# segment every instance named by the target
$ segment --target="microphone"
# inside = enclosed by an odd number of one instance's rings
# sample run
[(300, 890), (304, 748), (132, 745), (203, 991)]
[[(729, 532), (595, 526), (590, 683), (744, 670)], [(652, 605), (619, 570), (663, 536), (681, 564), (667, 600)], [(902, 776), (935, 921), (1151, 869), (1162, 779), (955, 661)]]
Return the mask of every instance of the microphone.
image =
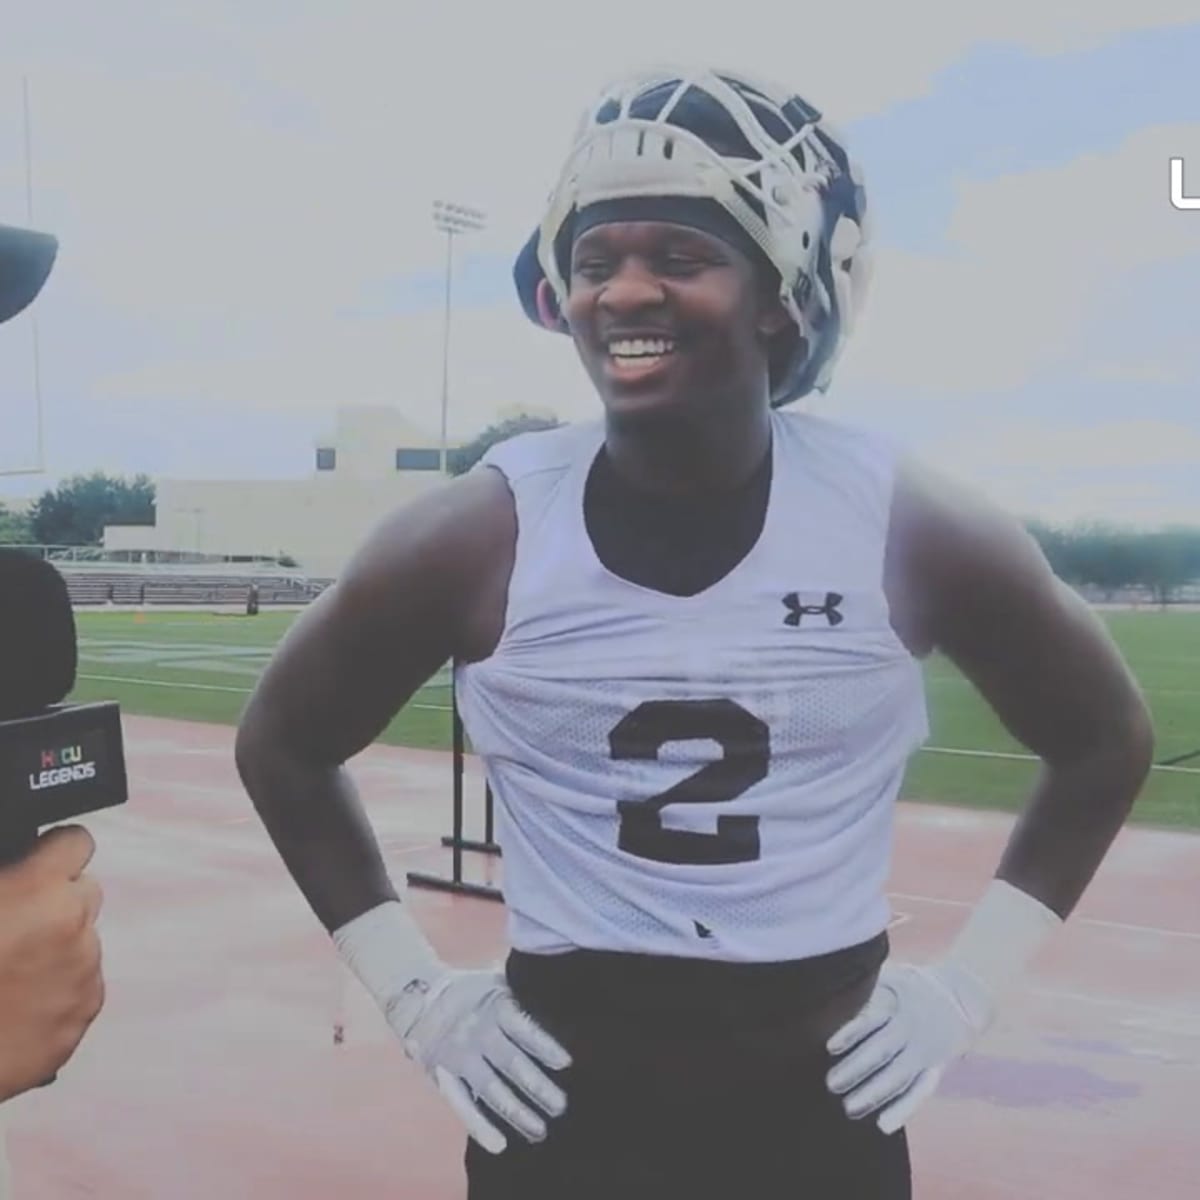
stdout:
[(0, 548), (0, 868), (21, 860), (33, 849), (42, 827), (127, 802), (128, 789), (119, 706), (114, 701), (73, 705), (62, 702), (75, 686), (78, 653), (74, 619), (65, 579), (51, 564), (21, 551)]
[(4, 225), (0, 225), (0, 324), (20, 314), (37, 297), (50, 274), (58, 253), (58, 241), (53, 235)]
[(0, 548), (0, 864), (18, 861), (32, 848), (41, 827), (126, 802), (128, 793), (119, 705), (113, 702), (70, 705), (61, 702), (76, 684), (77, 653), (75, 624), (65, 579), (51, 564), (21, 551)]

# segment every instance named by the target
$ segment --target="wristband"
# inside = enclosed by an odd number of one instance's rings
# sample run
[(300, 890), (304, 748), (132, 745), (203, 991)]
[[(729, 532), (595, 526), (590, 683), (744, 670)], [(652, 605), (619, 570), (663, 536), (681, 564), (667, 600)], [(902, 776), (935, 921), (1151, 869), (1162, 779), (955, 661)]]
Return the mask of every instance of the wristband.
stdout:
[(967, 974), (986, 994), (992, 1003), (1020, 980), (1039, 951), (1065, 923), (1061, 917), (1026, 893), (1002, 880), (993, 879), (953, 943), (943, 963)]
[(429, 997), (450, 974), (450, 969), (440, 958), (404, 905), (395, 899), (376, 906), (337, 929), (332, 936), (342, 961), (363, 985), (384, 1013), (391, 1026), (403, 1039), (425, 1006)]

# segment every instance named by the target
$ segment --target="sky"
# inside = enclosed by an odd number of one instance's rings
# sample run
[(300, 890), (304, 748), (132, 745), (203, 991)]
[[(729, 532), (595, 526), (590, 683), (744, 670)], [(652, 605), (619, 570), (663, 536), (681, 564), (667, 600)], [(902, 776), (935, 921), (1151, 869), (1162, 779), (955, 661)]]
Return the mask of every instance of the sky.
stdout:
[[(213, 479), (305, 477), (339, 403), (389, 403), (436, 436), (440, 417), (445, 243), (431, 223), (437, 197), (484, 209), (488, 228), (454, 246), (449, 433), (465, 440), (514, 404), (587, 420), (601, 411), (569, 341), (532, 327), (520, 312), (511, 283), (511, 259), (539, 219), (579, 114), (601, 84), (626, 71), (666, 62), (732, 67), (778, 79), (824, 110), (863, 167), (873, 216), (876, 267), (863, 319), (816, 411), (873, 428), (1023, 515), (1058, 521), (1096, 518), (1142, 525), (1200, 521), (1200, 213), (1169, 204), (1169, 159), (1184, 157), (1186, 190), (1200, 196), (1200, 20), (1194, 0), (1015, 1), (989, 7), (942, 0), (815, 6), (760, 0), (705, 7), (692, 0), (608, 0), (599, 8), (532, 0), (440, 6), (344, 0), (38, 2), (7, 13), (0, 50), (0, 222), (27, 224), (30, 178), (34, 224), (60, 237), (60, 261), (36, 307), (46, 472), (0, 477), (0, 495), (34, 494), (77, 470)], [(0, 328), (0, 471), (36, 463), (31, 315)], [(26, 175), (21, 80), (28, 79), (33, 155)]]

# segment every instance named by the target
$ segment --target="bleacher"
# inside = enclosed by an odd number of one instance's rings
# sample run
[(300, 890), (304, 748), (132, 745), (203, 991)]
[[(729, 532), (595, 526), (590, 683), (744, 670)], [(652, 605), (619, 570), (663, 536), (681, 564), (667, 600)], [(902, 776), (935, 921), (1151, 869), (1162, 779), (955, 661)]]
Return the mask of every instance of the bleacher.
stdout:
[(150, 568), (123, 570), (83, 569), (63, 563), (58, 566), (66, 580), (71, 601), (74, 606), (125, 605), (245, 605), (252, 583), (257, 584), (260, 607), (310, 603), (332, 580), (271, 574), (159, 571)]

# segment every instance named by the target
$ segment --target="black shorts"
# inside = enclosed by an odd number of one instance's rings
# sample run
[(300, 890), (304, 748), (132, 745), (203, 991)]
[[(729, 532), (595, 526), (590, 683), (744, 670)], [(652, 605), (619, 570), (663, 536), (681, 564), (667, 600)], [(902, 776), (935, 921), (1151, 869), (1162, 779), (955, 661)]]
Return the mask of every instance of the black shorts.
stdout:
[(807, 1011), (876, 970), (887, 954), (886, 934), (858, 948), (803, 962), (748, 966), (587, 952), (558, 956), (510, 955), (507, 977), (519, 1003), (563, 1043), (573, 1056), (571, 1068), (553, 1074), (568, 1096), (568, 1112), (550, 1121), (547, 1140), (533, 1146), (507, 1127), (509, 1148), (498, 1157), (467, 1141), (468, 1200), (816, 1200), (911, 1200), (911, 1177), (905, 1132), (885, 1137), (870, 1118), (852, 1122), (823, 1083), (831, 1058), (794, 1032)]

